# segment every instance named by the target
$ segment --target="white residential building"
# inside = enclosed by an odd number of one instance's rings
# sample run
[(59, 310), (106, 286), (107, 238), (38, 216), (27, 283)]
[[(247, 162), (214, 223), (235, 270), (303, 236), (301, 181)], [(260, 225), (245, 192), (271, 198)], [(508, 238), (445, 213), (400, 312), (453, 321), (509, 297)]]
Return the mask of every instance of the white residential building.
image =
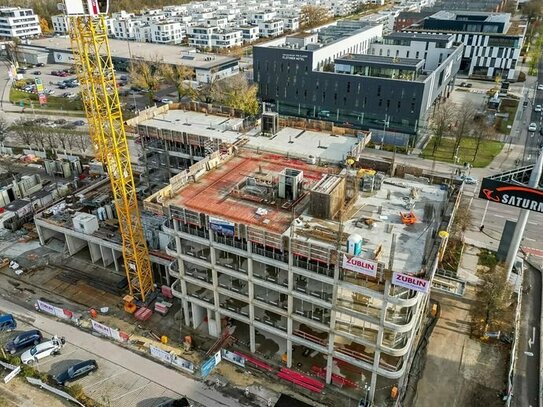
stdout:
[(147, 24), (143, 25), (134, 27), (134, 30), (135, 40), (139, 42), (152, 42), (151, 28), (150, 25)]
[(299, 17), (283, 17), (282, 19), (284, 27), (284, 31), (289, 31), (293, 32), (294, 31), (298, 31), (300, 28), (300, 21)]
[(39, 22), (39, 17), (34, 13), (33, 9), (28, 8), (10, 7), (0, 8), (0, 37), (17, 38), (27, 38), (37, 36), (41, 34), (41, 28)]
[(261, 37), (273, 37), (280, 36), (284, 31), (284, 24), (283, 20), (267, 20), (258, 23), (259, 31)]
[(212, 34), (219, 31), (218, 27), (202, 26), (198, 26), (192, 26), (187, 29), (187, 34), (189, 41), (189, 45), (199, 48), (212, 48)]
[(242, 32), (242, 38), (244, 43), (250, 43), (255, 41), (258, 40), (259, 36), (259, 27), (257, 26), (241, 26), (240, 28)]
[(155, 43), (166, 44), (180, 44), (184, 37), (184, 27), (178, 22), (158, 22), (150, 24), (151, 34), (151, 42)]
[(243, 35), (242, 30), (238, 29), (236, 30), (225, 30), (217, 32), (212, 35), (212, 48), (221, 48), (221, 49), (234, 47), (243, 45)]
[(55, 15), (51, 17), (52, 23), (52, 27), (55, 34), (64, 34), (68, 33), (69, 21), (65, 15), (61, 14), (57, 15)]

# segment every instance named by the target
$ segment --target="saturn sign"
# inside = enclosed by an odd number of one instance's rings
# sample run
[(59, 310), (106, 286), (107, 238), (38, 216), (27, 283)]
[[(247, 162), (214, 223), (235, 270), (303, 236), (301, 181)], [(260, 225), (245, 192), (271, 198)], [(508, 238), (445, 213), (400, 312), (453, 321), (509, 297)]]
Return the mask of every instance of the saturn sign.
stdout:
[(354, 256), (350, 257), (344, 254), (343, 257), (342, 268), (348, 270), (374, 277), (377, 275), (378, 263), (357, 257)]

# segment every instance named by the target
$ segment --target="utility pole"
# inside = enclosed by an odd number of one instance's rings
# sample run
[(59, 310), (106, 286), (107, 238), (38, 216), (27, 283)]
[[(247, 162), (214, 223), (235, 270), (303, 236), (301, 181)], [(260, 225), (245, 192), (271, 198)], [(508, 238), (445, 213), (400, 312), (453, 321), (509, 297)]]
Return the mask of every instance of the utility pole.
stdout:
[[(521, 241), (522, 240), (530, 211), (526, 209), (521, 209), (515, 228), (507, 256), (506, 261), (507, 278), (510, 276)], [(539, 156), (533, 168), (528, 186), (532, 188), (537, 188), (540, 180), (543, 169), (543, 149), (540, 149)]]

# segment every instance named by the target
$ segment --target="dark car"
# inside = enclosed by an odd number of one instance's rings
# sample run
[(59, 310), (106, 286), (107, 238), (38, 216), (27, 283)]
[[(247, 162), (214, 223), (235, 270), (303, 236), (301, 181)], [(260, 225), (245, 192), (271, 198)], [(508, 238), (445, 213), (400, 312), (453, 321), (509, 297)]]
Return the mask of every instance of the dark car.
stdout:
[(190, 407), (191, 405), (187, 398), (185, 397), (180, 397), (182, 398), (167, 401), (162, 403), (158, 406), (156, 407)]
[(60, 84), (59, 86), (58, 84), (58, 89), (62, 89), (62, 90), (67, 88), (68, 87), (64, 84)]
[(44, 67), (45, 65), (45, 63), (40, 63), (36, 64), (36, 67)]
[(54, 377), (55, 382), (59, 385), (64, 386), (66, 382), (74, 381), (89, 374), (94, 371), (98, 368), (96, 360), (85, 360), (87, 361), (80, 362), (73, 365), (68, 368), (63, 372), (59, 374)]
[(73, 122), (74, 125), (79, 126), (84, 126), (85, 124), (86, 123), (82, 120), (77, 120)]
[(21, 333), (13, 338), (5, 344), (5, 350), (10, 353), (13, 354), (28, 347), (34, 346), (40, 343), (43, 338), (42, 333), (38, 330), (30, 330)]
[(34, 71), (33, 74), (38, 76), (42, 74), (42, 72), (38, 70), (39, 71)]
[(18, 68), (16, 72), (19, 74), (24, 74), (28, 71), (26, 69), (22, 68)]
[(17, 323), (13, 316), (10, 314), (2, 314), (4, 315), (0, 315), (0, 332), (5, 331), (9, 332), (13, 330), (17, 327)]

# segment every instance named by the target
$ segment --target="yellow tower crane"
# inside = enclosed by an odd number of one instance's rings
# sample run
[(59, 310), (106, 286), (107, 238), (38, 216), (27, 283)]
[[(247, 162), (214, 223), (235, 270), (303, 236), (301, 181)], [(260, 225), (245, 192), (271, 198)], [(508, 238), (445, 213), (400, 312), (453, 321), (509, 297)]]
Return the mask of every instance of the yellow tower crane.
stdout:
[(140, 215), (128, 146), (123, 119), (107, 32), (106, 17), (109, 5), (107, 0), (66, 0), (60, 5), (68, 19), (69, 31), (76, 72), (81, 88), (81, 95), (89, 125), (90, 135), (95, 151), (96, 158), (106, 166), (110, 181), (121, 233), (124, 263), (130, 294), (141, 301), (145, 301), (154, 288), (151, 264)]

